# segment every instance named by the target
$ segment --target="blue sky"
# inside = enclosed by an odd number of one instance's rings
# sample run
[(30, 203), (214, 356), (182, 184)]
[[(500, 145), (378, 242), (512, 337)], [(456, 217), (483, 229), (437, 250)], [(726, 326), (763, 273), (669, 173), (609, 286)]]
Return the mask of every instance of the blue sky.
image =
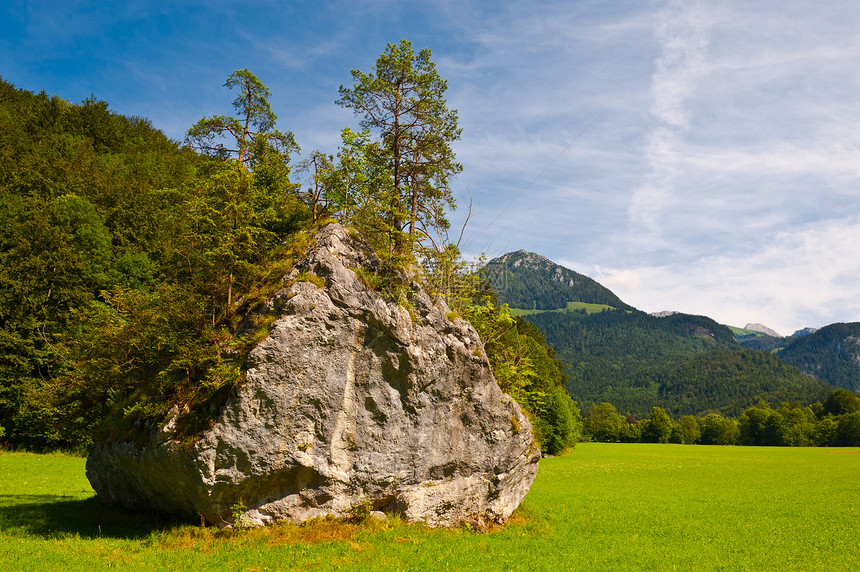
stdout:
[(229, 112), (232, 95), (221, 86), (231, 71), (247, 67), (269, 87), (281, 130), (292, 130), (305, 153), (316, 148), (335, 153), (341, 127), (358, 123), (351, 113), (335, 105), (338, 86), (351, 84), (350, 69), (370, 70), (387, 43), (408, 37), (416, 48), (429, 47), (441, 75), (448, 80), (448, 104), (458, 110), (463, 134), (455, 149), (464, 169), (452, 186), (461, 206), (452, 218), (459, 225), (471, 196), (474, 209), (462, 245), (467, 254), (496, 256), (518, 248), (537, 252), (602, 282), (626, 301), (646, 311), (675, 310), (708, 315), (732, 326), (759, 321), (786, 335), (801, 327), (860, 320), (860, 7), (855, 0), (803, 1), (470, 2), (466, 1), (273, 2), (211, 0), (204, 2), (3, 2), (0, 6), (0, 76), (21, 88), (46, 91), (77, 103), (93, 93), (120, 113), (145, 116), (176, 140), (201, 116)]

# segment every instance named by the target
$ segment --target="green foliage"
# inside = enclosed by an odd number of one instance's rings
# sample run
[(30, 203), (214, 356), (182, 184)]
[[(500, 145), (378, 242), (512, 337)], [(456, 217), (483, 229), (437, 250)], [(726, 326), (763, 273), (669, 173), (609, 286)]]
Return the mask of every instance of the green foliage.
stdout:
[(855, 447), (860, 446), (860, 411), (857, 411), (843, 416), (839, 419), (836, 435), (838, 445), (843, 446), (851, 446)]
[(587, 414), (584, 420), (584, 431), (598, 441), (614, 441), (620, 439), (622, 431), (626, 424), (613, 405), (609, 403), (600, 403), (602, 404), (592, 405)]
[(245, 529), (250, 527), (247, 514), (248, 508), (242, 503), (241, 502), (233, 504), (230, 508), (231, 511), (232, 525), (234, 529)]
[[(203, 158), (167, 139), (145, 119), (124, 117), (110, 112), (106, 103), (91, 98), (77, 105), (43, 94), (33, 95), (0, 81), (0, 319), (0, 413), (10, 444), (36, 448), (61, 447), (87, 448), (95, 426), (104, 421), (100, 434), (127, 435), (142, 429), (177, 404), (189, 407), (188, 420), (207, 423), (200, 411), (225, 397), (224, 391), (241, 379), (244, 356), (266, 330), (269, 316), (261, 316), (253, 330), (236, 338), (235, 309), (272, 292), (272, 272), (285, 271), (282, 242), (311, 218), (290, 178), (289, 153), (297, 150), (291, 135), (276, 132), (266, 90), (246, 69), (229, 76), (227, 87), (238, 88), (237, 117), (220, 123), (203, 120), (190, 131), (188, 139), (214, 155), (227, 156), (234, 151), (239, 161), (224, 163)], [(221, 135), (230, 134), (235, 144), (215, 143)]]
[(705, 416), (700, 422), (701, 437), (700, 442), (706, 445), (731, 445), (735, 443), (739, 435), (738, 425), (736, 421), (732, 419), (728, 419), (718, 414), (713, 413)]
[(68, 338), (78, 312), (100, 297), (99, 291), (115, 288), (149, 289), (165, 255), (164, 244), (171, 230), (164, 216), (173, 207), (164, 189), (182, 188), (194, 178), (199, 160), (155, 129), (146, 119), (112, 114), (106, 103), (91, 97), (77, 106), (56, 97), (19, 90), (0, 79), (0, 413), (9, 443), (36, 448), (77, 447), (89, 440), (65, 423), (83, 426), (88, 415), (78, 416), (56, 401), (45, 383), (65, 374), (69, 367), (62, 341)]
[[(340, 87), (338, 103), (362, 118), (361, 127), (366, 130), (364, 136), (351, 140), (351, 149), (345, 150), (347, 162), (358, 159), (358, 170), (351, 172), (343, 161), (346, 195), (355, 181), (374, 181), (375, 187), (371, 193), (380, 209), (374, 214), (384, 222), (392, 250), (397, 254), (412, 253), (412, 245), (430, 236), (431, 231), (449, 228), (445, 210), (454, 206), (448, 180), (463, 169), (456, 161), (451, 144), (460, 137), (456, 112), (447, 108), (444, 96), (448, 84), (438, 74), (429, 49), (423, 49), (416, 55), (410, 41), (403, 39), (397, 44), (390, 44), (376, 62), (374, 74), (352, 69), (353, 88)], [(369, 143), (367, 136), (371, 131), (379, 135), (379, 143)], [(344, 137), (352, 136), (352, 131), (345, 131)]]
[(672, 419), (668, 415), (662, 408), (654, 406), (648, 420), (647, 426), (643, 428), (641, 438), (642, 442), (662, 443), (668, 442), (672, 433), (673, 425)]
[(356, 524), (361, 524), (366, 522), (370, 519), (370, 515), (373, 510), (373, 503), (368, 497), (357, 501), (349, 508), (349, 515), (346, 520), (351, 523)]
[(681, 417), (677, 424), (678, 430), (678, 440), (672, 442), (677, 442), (683, 444), (695, 444), (701, 439), (701, 431), (697, 419), (691, 415), (686, 415)]
[(557, 454), (575, 446), (581, 437), (582, 429), (581, 415), (578, 407), (563, 387), (559, 386), (552, 389), (545, 399), (545, 410), (543, 414), (532, 418), (535, 420), (534, 427), (542, 450), (548, 454)]
[(737, 336), (737, 340), (740, 345), (746, 348), (756, 350), (770, 352), (778, 351), (785, 347), (787, 343), (787, 339), (770, 336), (763, 334), (759, 334), (755, 336)]
[(806, 377), (771, 354), (739, 348), (734, 342), (731, 332), (708, 318), (678, 314), (663, 318), (656, 318), (640, 312), (607, 311), (590, 315), (555, 313), (548, 312), (525, 317), (543, 331), (565, 365), (571, 395), (585, 405), (605, 401), (611, 402), (621, 410), (637, 416), (648, 416), (651, 407), (658, 406), (674, 416), (702, 414), (716, 410), (724, 415), (738, 416), (745, 408), (763, 399), (774, 405), (784, 401), (812, 402), (825, 398), (829, 389), (826, 385)]
[[(765, 446), (851, 446), (858, 442), (855, 438), (856, 418), (850, 417), (859, 411), (838, 416), (826, 412), (820, 402), (807, 407), (799, 403), (783, 402), (775, 409), (763, 400), (746, 409), (737, 420), (725, 417), (717, 413), (710, 413), (699, 419), (691, 415), (686, 415), (675, 421), (659, 407), (653, 407), (649, 418), (638, 421), (632, 416), (628, 415), (626, 422), (609, 403), (592, 406), (584, 422), (585, 430), (596, 440), (630, 442), (656, 442), (686, 444), (703, 444)], [(836, 400), (846, 398), (840, 393), (846, 390), (835, 390), (830, 396)]]
[[(289, 155), (299, 150), (291, 132), (283, 133), (275, 129), (277, 119), (268, 101), (271, 94), (268, 88), (252, 73), (246, 69), (231, 72), (224, 84), (227, 88), (238, 92), (232, 104), (235, 111), (235, 116), (220, 116), (204, 117), (187, 131), (186, 142), (203, 152), (223, 160), (234, 158), (240, 163), (249, 163), (253, 168), (259, 186), (269, 186), (279, 178), (277, 171), (288, 163)], [(221, 142), (226, 137), (228, 144)]]
[(823, 412), (836, 416), (854, 412), (860, 410), (860, 396), (853, 392), (846, 389), (837, 389), (832, 391), (824, 403)]
[(314, 284), (318, 288), (325, 288), (326, 284), (325, 279), (312, 273), (304, 272), (299, 274), (296, 278), (296, 282), (308, 282)]

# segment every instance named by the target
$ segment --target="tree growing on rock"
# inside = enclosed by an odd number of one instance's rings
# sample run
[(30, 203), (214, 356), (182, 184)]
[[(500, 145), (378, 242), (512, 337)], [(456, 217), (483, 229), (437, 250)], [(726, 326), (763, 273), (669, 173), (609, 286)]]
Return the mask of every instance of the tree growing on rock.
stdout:
[(268, 100), (271, 94), (268, 88), (252, 73), (246, 69), (240, 69), (230, 74), (223, 86), (238, 92), (232, 104), (235, 116), (217, 115), (202, 118), (186, 132), (186, 143), (203, 153), (227, 160), (233, 158), (241, 164), (252, 164), (261, 162), (271, 153), (287, 157), (292, 153), (298, 151), (298, 147), (291, 132), (282, 133), (275, 128), (277, 117), (272, 110)]
[(450, 145), (460, 137), (456, 111), (448, 109), (444, 97), (448, 82), (440, 78), (429, 49), (421, 49), (416, 56), (410, 41), (404, 39), (398, 44), (390, 44), (377, 60), (374, 72), (366, 73), (352, 69), (353, 88), (340, 87), (337, 103), (354, 111), (361, 119), (361, 127), (379, 135), (382, 152), (376, 159), (383, 164), (388, 176), (385, 184), (376, 190), (384, 205), (382, 216), (390, 230), (390, 246), (395, 254), (411, 254), (413, 244), (429, 234), (433, 228), (448, 228), (444, 208), (453, 208), (454, 204), (449, 185), (450, 178), (462, 170)]

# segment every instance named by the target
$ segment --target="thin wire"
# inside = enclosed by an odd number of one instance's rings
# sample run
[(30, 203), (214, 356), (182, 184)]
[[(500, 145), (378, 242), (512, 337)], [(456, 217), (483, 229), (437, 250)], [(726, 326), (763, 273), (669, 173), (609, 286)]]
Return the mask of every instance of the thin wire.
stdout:
[(528, 185), (527, 185), (517, 194), (503, 210), (499, 212), (495, 218), (479, 233), (468, 241), (463, 250), (466, 250), (474, 241), (478, 239), (492, 226), (498, 221), (500, 217), (512, 207), (514, 203), (542, 177), (553, 165), (556, 162), (600, 119), (604, 112), (602, 111), (550, 162)]

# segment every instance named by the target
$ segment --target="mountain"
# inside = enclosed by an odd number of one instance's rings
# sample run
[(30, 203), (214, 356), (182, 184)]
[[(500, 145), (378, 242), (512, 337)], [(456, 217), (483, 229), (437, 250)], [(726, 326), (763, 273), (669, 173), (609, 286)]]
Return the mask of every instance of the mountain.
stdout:
[(791, 337), (796, 338), (801, 337), (815, 333), (818, 329), (810, 327), (805, 327), (805, 328), (798, 330), (793, 333)]
[(486, 266), (484, 272), (496, 289), (500, 303), (506, 303), (513, 308), (529, 310), (554, 310), (566, 308), (568, 302), (574, 301), (579, 303), (603, 305), (621, 309), (632, 309), (608, 289), (588, 277), (558, 265), (540, 255), (522, 250), (509, 253), (490, 261)]
[(659, 318), (662, 318), (674, 315), (680, 313), (676, 311), (661, 311), (659, 312), (654, 312), (650, 313), (651, 316)]
[(783, 362), (793, 365), (805, 374), (827, 382), (834, 386), (851, 390), (856, 392), (860, 391), (860, 322), (832, 324), (807, 335), (791, 339), (789, 343), (776, 354)]
[(780, 336), (768, 335), (760, 331), (746, 328), (729, 327), (735, 334), (735, 338), (738, 344), (746, 348), (760, 351), (773, 352), (780, 350), (788, 343), (788, 339)]
[[(768, 353), (742, 348), (735, 339), (737, 332), (707, 317), (671, 312), (649, 315), (625, 303), (608, 289), (591, 279), (554, 263), (545, 257), (524, 251), (517, 251), (492, 260), (487, 266), (501, 301), (509, 304), (517, 314), (540, 328), (566, 369), (568, 390), (584, 410), (593, 404), (606, 401), (614, 404), (620, 411), (640, 417), (647, 416), (653, 406), (660, 406), (674, 416), (714, 411), (734, 416), (763, 399), (775, 405), (783, 401), (814, 402), (826, 398), (830, 386), (805, 376)], [(748, 331), (751, 337), (768, 337), (758, 332)]]
[(835, 387), (860, 391), (860, 323), (837, 323), (818, 329), (809, 327), (799, 330), (789, 337), (778, 337), (764, 334), (749, 328), (752, 324), (748, 324), (746, 329), (732, 328), (739, 345), (749, 349), (771, 352), (785, 363), (797, 367), (803, 374), (828, 383)]

